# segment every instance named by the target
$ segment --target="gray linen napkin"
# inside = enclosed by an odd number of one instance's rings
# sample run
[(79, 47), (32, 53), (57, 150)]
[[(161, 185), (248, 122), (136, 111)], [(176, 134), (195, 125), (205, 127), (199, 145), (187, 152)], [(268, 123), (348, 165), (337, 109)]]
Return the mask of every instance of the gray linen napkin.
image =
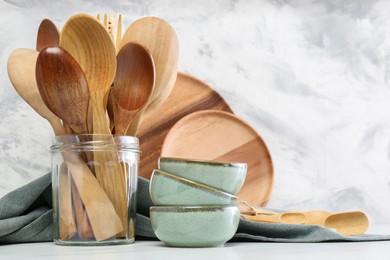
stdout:
[[(53, 228), (52, 215), (51, 175), (47, 174), (32, 182), (9, 193), (0, 199), (0, 244), (52, 241)], [(237, 232), (231, 241), (270, 242), (316, 242), (339, 241), (369, 241), (390, 240), (390, 235), (372, 235), (350, 236), (343, 236), (337, 233), (317, 225), (298, 225), (263, 223), (257, 223), (241, 219)], [(143, 178), (139, 177), (138, 181), (137, 202), (136, 233), (136, 240), (145, 239), (156, 239), (152, 229), (149, 217), (149, 209), (152, 204), (149, 194), (149, 181)]]

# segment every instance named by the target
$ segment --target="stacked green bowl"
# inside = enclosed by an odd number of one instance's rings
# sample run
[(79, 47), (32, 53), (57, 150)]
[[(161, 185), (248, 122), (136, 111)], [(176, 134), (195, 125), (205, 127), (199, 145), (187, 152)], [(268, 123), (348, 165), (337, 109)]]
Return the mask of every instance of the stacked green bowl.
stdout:
[(151, 198), (155, 206), (150, 208), (150, 215), (153, 229), (157, 237), (168, 246), (185, 247), (201, 247), (222, 246), (234, 236), (238, 226), (240, 213), (235, 194), (240, 190), (245, 180), (247, 168), (246, 163), (236, 163), (185, 159), (161, 157), (159, 161), (159, 169), (153, 171), (149, 189)]

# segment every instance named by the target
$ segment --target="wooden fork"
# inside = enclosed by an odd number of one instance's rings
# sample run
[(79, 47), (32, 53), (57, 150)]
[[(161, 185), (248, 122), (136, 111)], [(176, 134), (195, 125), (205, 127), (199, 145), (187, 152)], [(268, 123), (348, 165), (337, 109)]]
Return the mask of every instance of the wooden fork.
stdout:
[(115, 18), (115, 14), (110, 14), (109, 16), (105, 13), (103, 17), (103, 21), (101, 21), (101, 18), (99, 13), (97, 16), (97, 20), (102, 23), (108, 32), (116, 48), (117, 54), (119, 51), (122, 38), (122, 17), (120, 13), (118, 19), (118, 21), (116, 25)]

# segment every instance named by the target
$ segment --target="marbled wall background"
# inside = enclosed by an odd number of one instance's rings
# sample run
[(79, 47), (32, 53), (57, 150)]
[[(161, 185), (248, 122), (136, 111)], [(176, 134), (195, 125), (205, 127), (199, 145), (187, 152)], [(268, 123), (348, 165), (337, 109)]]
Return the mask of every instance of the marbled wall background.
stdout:
[(236, 113), (257, 129), (269, 147), (275, 166), (275, 187), (269, 207), (291, 210), (324, 209), (334, 211), (357, 209), (367, 212), (373, 223), (390, 223), (390, 133), (390, 1), (344, 0), (302, 1), (282, 0), (216, 0), (184, 1), (180, 0), (152, 1), (131, 0), (125, 1), (104, 1), (0, 0), (0, 196), (49, 171), (50, 159), (48, 151), (52, 134), (49, 125), (24, 103), (10, 84), (6, 71), (7, 58), (13, 49), (23, 47), (34, 48), (37, 28), (42, 18), (50, 18), (61, 27), (69, 16), (83, 11), (93, 15), (99, 12), (123, 13), (126, 26), (139, 17), (149, 15), (158, 16), (170, 22), (177, 31), (180, 43), (180, 69), (205, 81), (215, 88), (228, 102)]

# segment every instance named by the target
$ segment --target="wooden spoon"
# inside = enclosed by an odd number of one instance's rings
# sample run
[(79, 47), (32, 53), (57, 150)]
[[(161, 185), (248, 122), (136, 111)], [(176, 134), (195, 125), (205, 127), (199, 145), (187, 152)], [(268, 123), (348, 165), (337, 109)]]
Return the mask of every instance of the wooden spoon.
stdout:
[(359, 211), (353, 211), (349, 212), (345, 212), (341, 213), (333, 214), (326, 218), (325, 223), (325, 227), (332, 229), (341, 234), (348, 236), (364, 234), (368, 230), (369, 222), (368, 218), (363, 212)]
[(106, 118), (106, 114), (104, 104), (104, 97), (109, 90), (114, 79), (116, 70), (116, 54), (114, 46), (109, 35), (104, 27), (96, 19), (91, 16), (83, 14), (79, 14), (73, 16), (67, 21), (62, 30), (61, 35), (60, 46), (70, 53), (80, 66), (84, 72), (89, 86), (92, 115), (93, 123), (92, 128), (94, 134), (111, 134)]
[[(114, 209), (112, 204), (87, 166), (80, 158), (73, 156), (63, 156), (69, 167), (74, 181), (79, 191), (83, 202), (86, 207), (87, 212), (97, 240), (104, 240), (120, 232), (123, 228)], [(39, 93), (38, 87), (36, 82), (35, 73), (35, 66), (38, 55), (38, 52), (30, 49), (17, 49), (9, 56), (7, 67), (10, 79), (16, 90), (27, 103), (39, 114), (51, 124), (56, 135), (61, 135), (66, 134), (59, 118), (48, 109)], [(104, 221), (100, 221), (103, 219), (110, 219), (111, 223)], [(68, 223), (67, 226), (74, 227), (73, 223)], [(69, 230), (68, 233), (76, 232), (73, 230)], [(94, 206), (97, 204), (101, 205), (98, 207)], [(63, 218), (70, 220), (74, 218)], [(72, 212), (67, 213), (72, 215)]]
[(38, 30), (36, 46), (36, 51), (40, 51), (44, 48), (50, 46), (57, 46), (59, 45), (59, 41), (60, 35), (59, 31), (55, 24), (50, 20), (48, 19), (43, 19), (41, 23)]
[[(92, 127), (88, 124), (88, 129), (93, 131), (93, 134), (100, 134), (99, 138), (106, 137), (108, 142), (115, 144), (106, 118), (105, 103), (105, 97), (109, 91), (115, 77), (116, 69), (116, 51), (109, 35), (104, 26), (99, 23), (98, 20), (91, 16), (83, 14), (79, 14), (73, 16), (67, 21), (62, 30), (60, 40), (60, 45), (72, 55), (79, 64), (85, 74), (88, 83), (90, 94), (90, 106), (89, 110), (92, 115)], [(94, 160), (98, 162), (95, 166), (95, 173), (98, 180), (114, 205), (121, 219), (124, 230), (127, 230), (128, 217), (126, 177), (119, 162), (118, 154), (116, 152), (108, 153), (94, 152)], [(106, 172), (107, 168), (107, 162), (111, 162), (110, 173)], [(80, 196), (81, 192), (79, 188)]]
[(117, 64), (118, 68), (114, 82), (113, 92), (115, 103), (114, 117), (115, 123), (115, 135), (124, 135), (131, 121), (139, 110), (146, 104), (153, 90), (155, 81), (155, 69), (153, 59), (147, 50), (142, 46), (136, 43), (126, 43), (121, 49), (117, 56)]
[(9, 77), (15, 89), (18, 93), (37, 113), (48, 121), (54, 130), (55, 135), (61, 135), (65, 134), (61, 121), (45, 104), (39, 92), (35, 76), (35, 65), (39, 53), (37, 51), (30, 49), (16, 49), (11, 54), (8, 60), (7, 67)]
[[(37, 60), (36, 71), (36, 77), (39, 90), (44, 101), (48, 107), (72, 129), (75, 134), (85, 134), (88, 132), (87, 125), (87, 121), (89, 94), (88, 86), (85, 77), (84, 73), (78, 64), (69, 53), (60, 47), (46, 47), (40, 53)], [(88, 219), (86, 211), (75, 185), (72, 185), (72, 192), (74, 208), (78, 234), (81, 239), (93, 238), (92, 228)], [(88, 157), (88, 153), (85, 155)]]
[(177, 76), (179, 47), (177, 35), (172, 27), (162, 19), (154, 17), (144, 17), (134, 22), (126, 31), (122, 39), (121, 47), (122, 47), (129, 42), (136, 42), (146, 47), (150, 52), (154, 61), (156, 69), (156, 78), (155, 87), (151, 96), (147, 104), (137, 114), (130, 126), (127, 134), (131, 135), (135, 135), (138, 127), (143, 117), (144, 112), (149, 113), (159, 107), (167, 98), (173, 88)]
[[(38, 52), (31, 49), (17, 49), (12, 52), (8, 60), (7, 68), (9, 77), (14, 87), (18, 93), (35, 111), (49, 122), (54, 131), (55, 135), (62, 135), (66, 133), (61, 123), (61, 120), (55, 114), (51, 112), (45, 104), (39, 93), (38, 87), (36, 83), (35, 74), (35, 66), (38, 55)], [(60, 174), (60, 188), (63, 192), (60, 198), (61, 199), (60, 208), (60, 239), (70, 239), (77, 231), (76, 225), (73, 216), (73, 212), (71, 204), (71, 200), (70, 187), (68, 175), (64, 173), (63, 167), (61, 167)]]
[(88, 85), (86, 81), (84, 73), (79, 65), (70, 54), (60, 47), (45, 47), (40, 53), (37, 60), (36, 69), (36, 79), (40, 93), (47, 107), (67, 124), (69, 125), (75, 134), (87, 134), (88, 130), (87, 125), (87, 119), (89, 100), (89, 94)]

